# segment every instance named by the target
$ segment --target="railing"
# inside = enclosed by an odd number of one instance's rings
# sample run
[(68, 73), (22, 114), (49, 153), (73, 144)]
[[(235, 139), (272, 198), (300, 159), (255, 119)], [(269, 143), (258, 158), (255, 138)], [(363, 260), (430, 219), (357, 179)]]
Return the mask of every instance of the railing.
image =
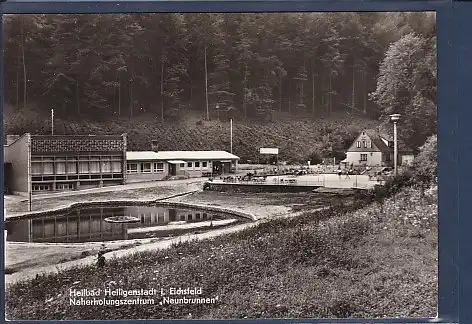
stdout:
[(269, 186), (273, 185), (282, 186), (303, 186), (324, 187), (336, 189), (371, 189), (377, 184), (382, 184), (382, 181), (374, 181), (368, 180), (364, 177), (360, 179), (355, 175), (336, 177), (336, 179), (327, 179), (321, 175), (317, 179), (309, 180), (302, 179), (292, 176), (284, 176), (272, 177), (268, 179), (264, 179), (263, 177), (246, 180), (239, 179), (235, 177), (228, 177), (221, 179), (216, 179), (212, 182), (216, 184), (241, 185), (265, 185)]

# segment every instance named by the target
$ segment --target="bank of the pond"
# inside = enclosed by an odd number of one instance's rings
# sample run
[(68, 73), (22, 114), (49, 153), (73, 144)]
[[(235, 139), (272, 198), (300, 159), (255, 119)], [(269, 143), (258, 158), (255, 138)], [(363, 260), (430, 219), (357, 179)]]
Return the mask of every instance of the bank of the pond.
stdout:
[[(190, 239), (168, 243), (169, 248), (132, 254), (115, 260), (106, 255), (106, 265), (102, 270), (93, 265), (77, 267), (8, 286), (6, 296), (6, 314), (9, 319), (108, 319), (228, 319), (346, 317), (373, 318), (396, 317), (428, 317), (436, 315), (437, 297), (437, 196), (434, 192), (423, 197), (419, 191), (407, 188), (394, 197), (387, 199), (383, 205), (359, 203), (348, 206), (338, 206), (293, 217), (254, 223), (231, 234), (206, 237), (211, 239), (195, 242)], [(118, 307), (91, 306), (83, 307), (70, 305), (69, 289), (147, 289), (156, 288), (174, 288), (201, 287), (203, 298), (219, 297), (215, 304), (168, 304), (161, 298), (156, 296), (156, 303), (165, 302), (157, 307), (138, 305), (122, 305)]]

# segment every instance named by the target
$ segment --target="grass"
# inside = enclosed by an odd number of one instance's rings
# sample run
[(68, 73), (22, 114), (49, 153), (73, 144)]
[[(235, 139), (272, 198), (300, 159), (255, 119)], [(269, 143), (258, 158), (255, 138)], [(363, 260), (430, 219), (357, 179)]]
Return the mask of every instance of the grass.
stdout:
[[(169, 249), (135, 254), (125, 258), (106, 260), (106, 266), (101, 270), (94, 266), (75, 268), (52, 275), (46, 275), (8, 286), (6, 294), (6, 314), (9, 319), (173, 319), (186, 319), (288, 318), (403, 317), (427, 317), (436, 315), (437, 283), (437, 192), (428, 193), (424, 198), (416, 189), (406, 188), (395, 196), (386, 200), (382, 212), (376, 202), (364, 207), (362, 201), (349, 206), (336, 206), (329, 210), (310, 212), (298, 217), (272, 220), (233, 234), (221, 236), (211, 240), (178, 244)], [(69, 287), (78, 289), (110, 287), (128, 289), (182, 287), (202, 287), (204, 297), (219, 297), (218, 303), (205, 305), (121, 306), (69, 306)]]

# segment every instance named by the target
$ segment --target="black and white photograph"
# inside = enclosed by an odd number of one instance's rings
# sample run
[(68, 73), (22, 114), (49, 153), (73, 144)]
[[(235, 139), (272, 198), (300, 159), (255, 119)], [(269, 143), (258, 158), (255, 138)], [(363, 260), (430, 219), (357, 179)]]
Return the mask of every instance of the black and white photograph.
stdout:
[(437, 88), (436, 17), (434, 12), (284, 12), (276, 13), (3, 14), (3, 56), (5, 311), (8, 320), (66, 320), (175, 319), (198, 320), (349, 318), (436, 318), (438, 298)]

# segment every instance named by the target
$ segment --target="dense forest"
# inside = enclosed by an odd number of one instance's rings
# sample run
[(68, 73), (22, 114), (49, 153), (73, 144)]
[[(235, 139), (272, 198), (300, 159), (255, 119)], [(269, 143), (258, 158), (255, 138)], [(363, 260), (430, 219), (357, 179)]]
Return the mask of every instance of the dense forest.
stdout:
[[(436, 129), (436, 23), (434, 13), (297, 13), (165, 14), (32, 15), (4, 15), (4, 102), (14, 116), (33, 110), (46, 119), (53, 107), (58, 120), (67, 121), (64, 132), (73, 123), (84, 125), (91, 123), (130, 122), (123, 130), (130, 132), (138, 119), (161, 128), (171, 124), (175, 126), (188, 115), (200, 116), (200, 126), (210, 125), (209, 121), (234, 119), (245, 125), (270, 122), (279, 124), (288, 118), (310, 120), (317, 129), (316, 120), (337, 119), (341, 115), (362, 120), (381, 120), (393, 112), (403, 114), (400, 136), (413, 147), (419, 147)], [(5, 118), (7, 131), (44, 131)], [(338, 129), (347, 127), (342, 121)]]

